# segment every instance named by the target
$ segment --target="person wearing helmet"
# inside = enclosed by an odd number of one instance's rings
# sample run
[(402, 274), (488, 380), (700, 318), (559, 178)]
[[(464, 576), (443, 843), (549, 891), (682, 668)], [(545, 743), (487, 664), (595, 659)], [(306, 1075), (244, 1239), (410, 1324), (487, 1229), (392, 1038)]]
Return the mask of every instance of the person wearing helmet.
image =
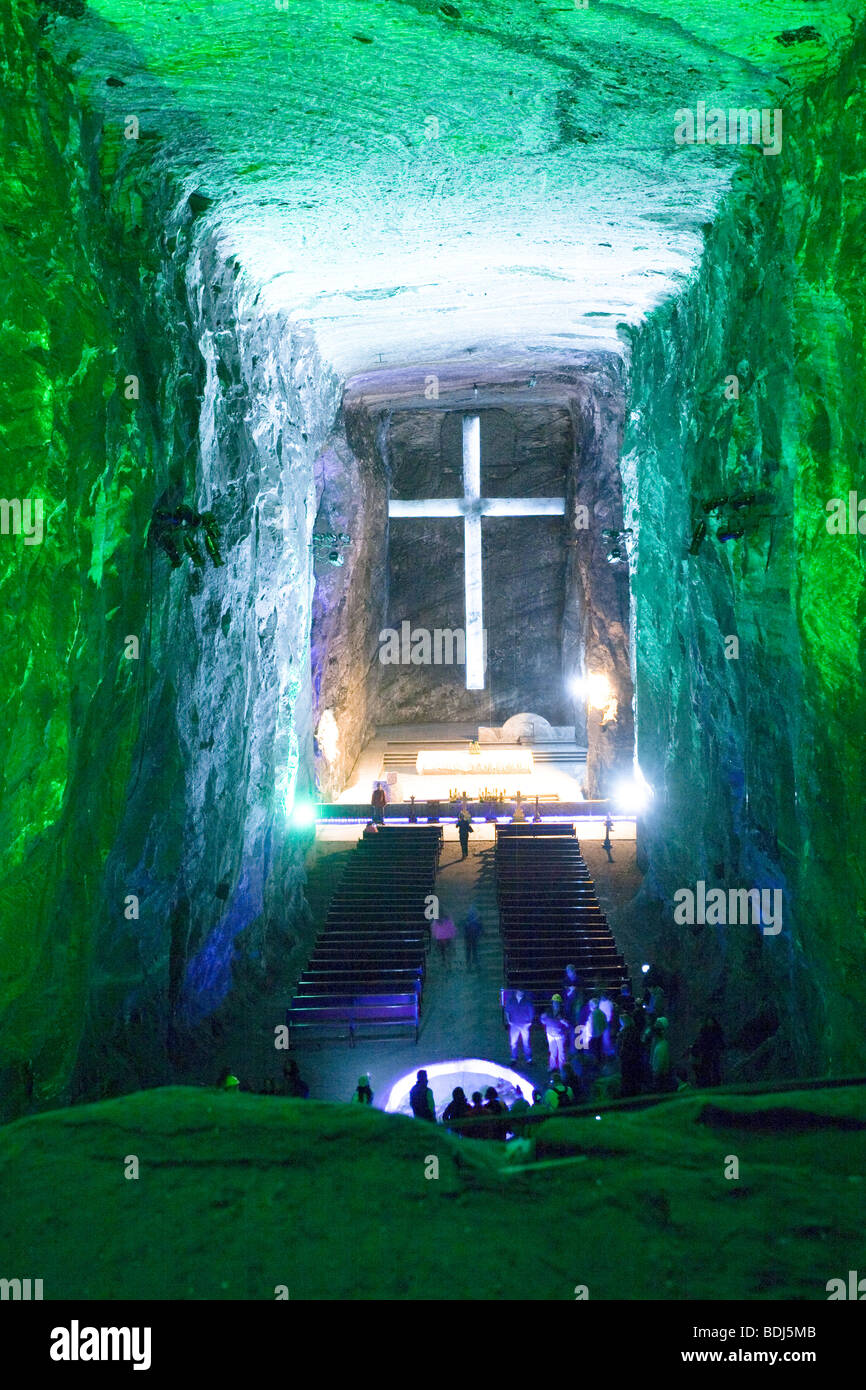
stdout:
[(572, 1106), (575, 1099), (571, 1088), (566, 1085), (559, 1071), (553, 1071), (550, 1077), (550, 1084), (544, 1096), (544, 1101), (551, 1110), (555, 1110)]
[(373, 1102), (373, 1093), (371, 1087), (370, 1078), (368, 1074), (364, 1074), (359, 1077), (358, 1084), (352, 1098), (352, 1102), (372, 1106)]
[(560, 1071), (565, 1064), (569, 1025), (564, 1012), (562, 995), (557, 993), (552, 996), (550, 1007), (541, 1016), (541, 1022), (546, 1031), (549, 1051), (549, 1071)]

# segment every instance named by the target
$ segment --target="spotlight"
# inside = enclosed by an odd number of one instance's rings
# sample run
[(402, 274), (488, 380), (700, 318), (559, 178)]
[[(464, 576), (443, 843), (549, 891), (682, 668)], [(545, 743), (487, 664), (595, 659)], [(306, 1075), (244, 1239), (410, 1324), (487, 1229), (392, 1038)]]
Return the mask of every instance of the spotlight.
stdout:
[(571, 692), (577, 697), (585, 699), (589, 708), (604, 710), (610, 706), (613, 696), (612, 688), (607, 676), (602, 673), (589, 673), (586, 678), (575, 677), (570, 683)]
[(601, 710), (605, 709), (610, 703), (612, 695), (611, 685), (607, 677), (601, 673), (591, 673), (587, 679), (587, 701), (589, 706)]
[(624, 779), (616, 786), (614, 794), (622, 812), (626, 814), (638, 815), (647, 810), (654, 794), (652, 788), (644, 776), (636, 760), (634, 761), (634, 777)]
[(643, 963), (641, 966), (641, 970), (643, 974), (647, 974), (651, 968), (649, 963)]
[(316, 812), (315, 807), (310, 801), (299, 801), (295, 806), (291, 814), (291, 824), (298, 829), (308, 829), (316, 824)]
[(651, 794), (649, 789), (636, 780), (625, 780), (616, 787), (615, 798), (626, 814), (639, 814), (645, 810), (649, 802)]

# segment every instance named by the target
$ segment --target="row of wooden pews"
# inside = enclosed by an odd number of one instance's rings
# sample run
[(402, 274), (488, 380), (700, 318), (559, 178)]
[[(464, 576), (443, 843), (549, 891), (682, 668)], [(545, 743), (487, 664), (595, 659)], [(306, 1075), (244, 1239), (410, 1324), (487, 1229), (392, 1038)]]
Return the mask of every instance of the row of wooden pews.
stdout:
[(601, 908), (572, 823), (528, 823), (497, 826), (496, 866), (500, 924), (505, 956), (505, 989), (522, 988), (538, 1000), (561, 991), (566, 963), (575, 965), (585, 992), (616, 998), (628, 976), (624, 960), (619, 952)]
[(358, 1028), (410, 1027), (417, 1041), (430, 931), (425, 912), (426, 899), (433, 891), (442, 838), (440, 825), (380, 826), (376, 835), (362, 836), (346, 867), (328, 910), (328, 916), (286, 1015), (293, 1043), (299, 1034), (332, 1034), (335, 1029), (353, 1042)]

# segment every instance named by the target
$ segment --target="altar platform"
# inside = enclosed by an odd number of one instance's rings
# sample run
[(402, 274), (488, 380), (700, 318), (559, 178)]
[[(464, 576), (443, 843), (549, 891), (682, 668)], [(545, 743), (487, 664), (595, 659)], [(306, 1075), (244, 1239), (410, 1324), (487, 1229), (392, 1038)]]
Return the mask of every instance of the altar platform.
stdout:
[(429, 724), (380, 727), (358, 758), (350, 780), (337, 802), (345, 806), (369, 805), (374, 783), (386, 783), (390, 803), (395, 807), (409, 806), (413, 796), (420, 814), (426, 815), (427, 802), (439, 801), (445, 816), (454, 793), (466, 795), (473, 812), (492, 795), (502, 794), (505, 798), (502, 815), (513, 814), (513, 805), (519, 793), (526, 808), (533, 807), (537, 795), (540, 808), (548, 815), (558, 806), (570, 808), (585, 800), (586, 749), (567, 739), (522, 739), (518, 741), (476, 744), (477, 753), (469, 750), (479, 731), (476, 725)]

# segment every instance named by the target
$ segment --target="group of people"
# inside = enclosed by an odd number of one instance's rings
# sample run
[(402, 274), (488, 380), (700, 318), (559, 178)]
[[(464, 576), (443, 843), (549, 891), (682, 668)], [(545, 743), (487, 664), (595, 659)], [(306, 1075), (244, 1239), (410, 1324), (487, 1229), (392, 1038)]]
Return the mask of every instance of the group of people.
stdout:
[(281, 1078), (277, 1080), (272, 1077), (266, 1077), (256, 1092), (252, 1087), (243, 1085), (231, 1067), (224, 1067), (217, 1080), (217, 1089), (229, 1092), (248, 1091), (262, 1095), (271, 1095), (292, 1098), (309, 1098), (309, 1087), (300, 1074), (297, 1062), (293, 1057), (285, 1062)]
[[(378, 827), (384, 825), (385, 809), (388, 803), (388, 795), (383, 784), (377, 782), (372, 793), (370, 817), (362, 833), (365, 838), (378, 833)], [(461, 856), (464, 861), (469, 855), (469, 837), (474, 831), (470, 811), (464, 806), (458, 813), (456, 824), (458, 838), (461, 849)]]
[[(453, 919), (447, 914), (441, 914), (431, 922), (431, 935), (439, 957), (445, 970), (450, 970), (458, 929)], [(463, 939), (465, 959), (467, 970), (478, 965), (478, 946), (483, 927), (481, 918), (477, 909), (473, 904), (460, 924), (460, 933)]]
[[(566, 966), (560, 991), (555, 993), (538, 1019), (545, 1031), (548, 1049), (548, 1065), (550, 1070), (561, 1070), (566, 1061), (580, 1051), (588, 1052), (599, 1067), (605, 1056), (612, 1056), (616, 1050), (614, 1042), (618, 1028), (618, 1005), (611, 999), (593, 994), (587, 998), (575, 966), (570, 964)], [(535, 1006), (529, 994), (520, 988), (506, 993), (504, 1004), (512, 1061), (519, 1062), (521, 1050), (526, 1064), (532, 1064), (531, 1028), (535, 1019)], [(649, 1006), (657, 1012), (661, 1003), (660, 991)], [(626, 989), (619, 1004), (619, 1008), (628, 1007), (629, 994)]]
[[(616, 1050), (620, 1066), (620, 1094), (624, 1097), (635, 1095), (646, 1089), (658, 1091), (674, 1091), (690, 1084), (687, 1066), (675, 1071), (672, 1062), (664, 997), (660, 987), (654, 986), (640, 1003), (633, 999), (628, 991), (620, 1001)], [(706, 1016), (689, 1054), (694, 1084), (700, 1087), (721, 1085), (725, 1036), (715, 1016)]]
[[(453, 1089), (451, 1099), (442, 1111), (441, 1122), (450, 1132), (460, 1137), (504, 1140), (508, 1136), (522, 1137), (526, 1127), (521, 1127), (521, 1118), (537, 1112), (551, 1113), (576, 1104), (585, 1098), (585, 1089), (579, 1075), (569, 1063), (561, 1070), (552, 1071), (549, 1084), (544, 1091), (534, 1089), (531, 1103), (521, 1094), (509, 1106), (492, 1085), (483, 1093), (476, 1090), (468, 1100), (463, 1088), (458, 1086)], [(409, 1095), (410, 1107), (415, 1118), (437, 1124), (435, 1101), (426, 1070), (418, 1070), (416, 1082)]]
[[(673, 1071), (668, 1031), (666, 995), (660, 983), (649, 984), (642, 1000), (636, 1000), (627, 984), (616, 1000), (599, 994), (587, 997), (574, 965), (566, 965), (561, 988), (538, 1016), (546, 1035), (549, 1070), (561, 1074), (566, 1066), (577, 1064), (581, 1074), (589, 1072), (598, 1077), (606, 1061), (619, 1062), (620, 1094), (624, 1097), (635, 1095), (645, 1089), (664, 1091), (676, 1089), (685, 1079)], [(528, 992), (517, 989), (506, 994), (504, 1005), (512, 1061), (532, 1065), (532, 1027), (537, 1013)], [(716, 1018), (706, 1017), (691, 1051), (695, 1083), (701, 1087), (720, 1084), (725, 1037)]]
[[(301, 1076), (297, 1061), (293, 1058), (288, 1058), (284, 1065), (281, 1080), (270, 1077), (265, 1078), (260, 1088), (252, 1093), (302, 1099), (310, 1098), (310, 1088)], [(358, 1084), (351, 1098), (351, 1102), (373, 1106), (374, 1096), (369, 1073), (359, 1077)], [(217, 1083), (217, 1089), (232, 1092), (254, 1089), (243, 1085), (231, 1067), (226, 1067), (220, 1074)]]
[[(452, 1099), (443, 1110), (442, 1122), (453, 1133), (477, 1138), (504, 1137), (503, 1127), (496, 1122), (509, 1113), (509, 1109), (492, 1085), (488, 1087), (483, 1096), (479, 1090), (472, 1093), (471, 1101), (467, 1099), (464, 1089), (458, 1086), (452, 1090)], [(415, 1118), (437, 1123), (435, 1100), (429, 1084), (427, 1072), (422, 1069), (417, 1072), (417, 1079), (409, 1095), (410, 1107)]]

